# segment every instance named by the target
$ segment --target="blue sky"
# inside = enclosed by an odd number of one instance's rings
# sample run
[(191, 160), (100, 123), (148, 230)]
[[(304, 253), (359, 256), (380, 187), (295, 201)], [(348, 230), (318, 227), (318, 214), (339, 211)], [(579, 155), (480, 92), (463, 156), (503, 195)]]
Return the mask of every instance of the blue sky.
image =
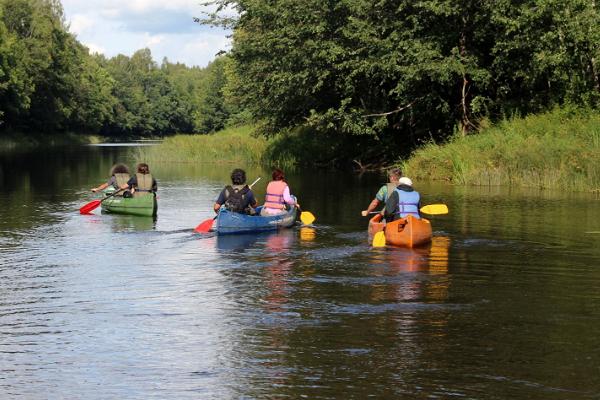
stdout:
[(208, 27), (193, 22), (193, 17), (202, 17), (202, 11), (207, 9), (200, 5), (203, 0), (62, 0), (66, 20), (70, 27), (70, 31), (76, 35), (79, 41), (88, 47), (91, 52), (98, 52), (110, 57), (120, 54), (132, 55), (135, 51), (146, 47), (150, 49), (155, 60), (159, 63), (165, 55), (171, 62), (182, 62), (190, 66), (205, 66), (214, 58), (216, 53), (230, 48), (229, 32), (219, 28)]

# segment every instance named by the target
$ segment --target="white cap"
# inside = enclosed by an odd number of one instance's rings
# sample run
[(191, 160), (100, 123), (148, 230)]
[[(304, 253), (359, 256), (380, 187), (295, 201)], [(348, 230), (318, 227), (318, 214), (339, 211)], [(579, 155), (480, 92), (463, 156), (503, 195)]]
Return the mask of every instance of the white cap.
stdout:
[(398, 183), (401, 185), (405, 185), (413, 187), (412, 186), (412, 180), (410, 178), (406, 177), (403, 177), (399, 179)]

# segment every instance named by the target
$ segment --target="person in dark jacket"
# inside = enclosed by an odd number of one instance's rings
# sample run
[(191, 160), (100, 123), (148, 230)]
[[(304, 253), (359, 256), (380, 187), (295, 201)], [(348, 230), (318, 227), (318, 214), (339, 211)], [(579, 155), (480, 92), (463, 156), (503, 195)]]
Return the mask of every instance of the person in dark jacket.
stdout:
[(230, 211), (248, 214), (254, 214), (254, 208), (258, 205), (253, 192), (246, 184), (246, 174), (244, 170), (240, 169), (234, 169), (231, 174), (232, 185), (228, 185), (221, 191), (214, 204), (214, 210), (217, 214), (222, 206), (226, 207)]

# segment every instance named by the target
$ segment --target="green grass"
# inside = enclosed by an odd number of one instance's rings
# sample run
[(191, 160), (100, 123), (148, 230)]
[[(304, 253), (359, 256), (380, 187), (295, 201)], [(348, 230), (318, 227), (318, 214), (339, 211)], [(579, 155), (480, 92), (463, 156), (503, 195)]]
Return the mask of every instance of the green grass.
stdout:
[(503, 121), (467, 137), (456, 136), (448, 143), (440, 145), (432, 143), (428, 144), (414, 152), (408, 160), (401, 162), (404, 174), (414, 179), (424, 179), (445, 180), (456, 184), (475, 185), (503, 185), (559, 189), (578, 191), (600, 191), (600, 113), (596, 111), (577, 111), (561, 109), (556, 109), (551, 112)]
[(251, 135), (253, 129), (250, 125), (241, 127), (231, 128), (213, 134), (193, 135), (178, 135), (166, 138), (160, 145), (135, 148), (134, 155), (136, 160), (151, 163), (230, 163), (247, 164), (260, 163), (267, 146), (267, 140), (261, 137), (255, 137)]

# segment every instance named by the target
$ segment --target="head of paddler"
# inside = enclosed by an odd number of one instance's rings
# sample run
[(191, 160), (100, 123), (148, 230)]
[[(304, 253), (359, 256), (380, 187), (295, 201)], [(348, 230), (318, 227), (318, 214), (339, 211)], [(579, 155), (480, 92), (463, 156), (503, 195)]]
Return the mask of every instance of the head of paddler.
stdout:
[(280, 169), (279, 168), (275, 168), (272, 173), (272, 180), (275, 181), (284, 181), (285, 183), (285, 176), (284, 172)]
[(117, 174), (129, 174), (129, 169), (125, 164), (119, 163), (113, 166), (110, 173), (111, 176)]
[(400, 168), (395, 167), (388, 170), (388, 179), (390, 183), (397, 183), (402, 176), (402, 172)]
[(149, 168), (149, 166), (145, 163), (139, 163), (137, 166), (137, 173), (140, 173), (145, 175), (150, 173)]
[(244, 170), (237, 168), (232, 171), (231, 176), (231, 180), (233, 185), (244, 185), (246, 182), (246, 174)]
[(398, 180), (398, 184), (397, 188), (404, 191), (408, 191), (409, 192), (414, 190), (412, 186), (413, 186), (412, 180), (410, 178), (406, 177), (402, 177)]

